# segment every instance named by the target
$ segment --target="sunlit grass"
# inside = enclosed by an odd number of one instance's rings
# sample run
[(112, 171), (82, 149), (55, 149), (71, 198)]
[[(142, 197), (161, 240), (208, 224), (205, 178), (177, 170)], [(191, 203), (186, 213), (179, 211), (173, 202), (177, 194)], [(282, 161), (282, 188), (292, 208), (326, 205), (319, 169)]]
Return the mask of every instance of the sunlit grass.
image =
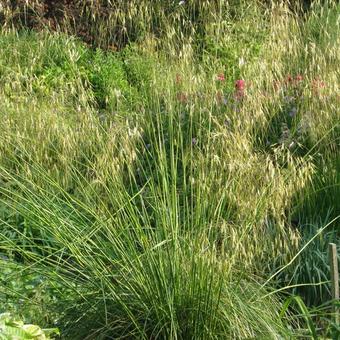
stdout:
[[(146, 7), (146, 1), (132, 2), (100, 17), (100, 9), (86, 5), (83, 14), (96, 37), (95, 46), (108, 47), (112, 43), (123, 47), (128, 40), (131, 44), (118, 52), (91, 50), (77, 39), (61, 33), (22, 33), (9, 29), (10, 16), (0, 36), (0, 198), (4, 213), (1, 218), (0, 252), (8, 257), (0, 265), (16, 262), (22, 271), (38, 273), (53, 298), (44, 306), (42, 321), (58, 324), (67, 338), (159, 338), (163, 339), (276, 338), (292, 336), (300, 327), (297, 316), (282, 317), (282, 295), (272, 293), (280, 279), (265, 282), (275, 272), (289, 263), (304, 243), (302, 226), (307, 222), (328, 221), (339, 215), (339, 95), (338, 66), (339, 58), (339, 6), (321, 7), (317, 4), (301, 19), (284, 5), (265, 6), (244, 2), (236, 12), (225, 1), (178, 4), (174, 10), (157, 2), (154, 7)], [(283, 274), (281, 284), (304, 283), (289, 277), (296, 267), (300, 278), (309, 278), (294, 260)], [(109, 32), (112, 27), (124, 28), (116, 42)], [(63, 29), (76, 29), (66, 16)], [(167, 14), (170, 9), (174, 11), (171, 18)], [(194, 17), (192, 24), (185, 20)]]

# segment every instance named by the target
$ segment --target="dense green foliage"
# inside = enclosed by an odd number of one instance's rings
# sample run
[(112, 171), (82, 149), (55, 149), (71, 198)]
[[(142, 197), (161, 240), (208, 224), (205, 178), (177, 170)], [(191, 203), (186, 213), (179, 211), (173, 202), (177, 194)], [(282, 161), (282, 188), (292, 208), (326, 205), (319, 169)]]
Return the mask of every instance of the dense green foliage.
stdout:
[[(256, 1), (184, 1), (180, 3), (142, 0), (118, 3), (101, 1), (87, 2), (80, 12), (81, 2), (75, 1), (73, 12), (65, 11), (59, 29), (35, 31), (17, 28), (29, 17), (35, 25), (39, 20), (39, 1), (33, 1), (26, 17), (5, 4), (1, 9), (0, 64), (0, 312), (9, 312), (30, 323), (59, 328), (64, 339), (134, 338), (139, 339), (267, 339), (338, 336), (340, 330), (332, 321), (327, 253), (327, 242), (339, 243), (340, 158), (339, 69), (339, 5), (332, 2), (314, 3), (306, 13), (295, 13), (284, 3), (267, 5)], [(69, 33), (78, 32), (88, 27), (92, 47)]]

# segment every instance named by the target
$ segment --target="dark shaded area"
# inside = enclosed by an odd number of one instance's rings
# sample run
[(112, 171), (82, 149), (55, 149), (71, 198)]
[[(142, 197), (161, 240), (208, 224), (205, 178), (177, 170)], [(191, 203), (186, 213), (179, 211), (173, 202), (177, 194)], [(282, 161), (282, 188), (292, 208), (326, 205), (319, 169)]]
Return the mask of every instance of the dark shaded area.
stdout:
[[(84, 41), (92, 46), (106, 48), (113, 50), (121, 49), (129, 43), (142, 39), (146, 32), (151, 33), (156, 37), (160, 38), (164, 32), (166, 22), (170, 22), (179, 31), (186, 35), (195, 30), (201, 52), (204, 50), (206, 37), (204, 22), (209, 14), (201, 5), (199, 1), (187, 1), (182, 5), (178, 2), (168, 0), (164, 1), (117, 1), (97, 0), (93, 1), (67, 0), (33, 0), (28, 2), (24, 0), (15, 0), (2, 3), (3, 8), (0, 12), (0, 25), (37, 30), (45, 29), (60, 30), (79, 37)], [(301, 13), (309, 9), (312, 0), (303, 1), (287, 1), (294, 11)], [(239, 8), (243, 0), (236, 0), (228, 2), (229, 15), (233, 18), (240, 15)], [(148, 3), (152, 21), (147, 28), (141, 21), (143, 4)], [(117, 14), (119, 10), (126, 14), (130, 5), (136, 6), (136, 12), (134, 17), (125, 16), (124, 20)], [(261, 0), (264, 9), (273, 5), (273, 1)], [(213, 0), (213, 6), (218, 14), (220, 4), (218, 0)], [(163, 13), (163, 17), (151, 14), (161, 12)]]

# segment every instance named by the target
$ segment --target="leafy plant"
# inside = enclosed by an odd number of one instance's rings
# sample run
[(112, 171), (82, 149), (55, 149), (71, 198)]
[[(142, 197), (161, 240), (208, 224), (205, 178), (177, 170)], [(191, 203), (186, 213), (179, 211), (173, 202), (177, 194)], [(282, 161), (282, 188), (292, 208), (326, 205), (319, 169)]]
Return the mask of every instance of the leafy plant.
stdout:
[[(331, 300), (330, 283), (329, 284), (330, 276), (328, 246), (331, 242), (339, 244), (340, 240), (336, 229), (330, 228), (319, 234), (306, 248), (300, 255), (292, 267), (285, 273), (286, 277), (285, 283), (289, 286), (293, 286), (292, 291), (294, 295), (300, 295), (308, 306), (319, 306)], [(313, 222), (309, 224), (298, 226), (302, 235), (301, 248), (319, 232), (319, 228), (327, 224)]]
[(15, 318), (9, 313), (2, 313), (0, 316), (0, 339), (7, 340), (15, 339), (20, 340), (29, 339), (44, 340), (48, 340), (53, 339), (49, 336), (54, 335), (59, 335), (58, 329), (43, 329), (38, 326), (30, 324), (24, 324), (24, 322)]

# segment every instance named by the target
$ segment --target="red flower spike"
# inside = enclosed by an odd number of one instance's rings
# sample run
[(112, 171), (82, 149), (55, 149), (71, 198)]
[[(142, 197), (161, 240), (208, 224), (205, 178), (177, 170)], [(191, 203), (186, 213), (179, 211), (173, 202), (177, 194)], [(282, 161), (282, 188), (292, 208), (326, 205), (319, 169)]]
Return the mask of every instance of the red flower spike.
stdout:
[(303, 80), (303, 76), (300, 74), (298, 74), (295, 78), (296, 81), (299, 82)]
[(286, 79), (286, 83), (292, 83), (293, 79), (291, 75), (288, 75)]
[(245, 87), (245, 81), (241, 79), (240, 79), (236, 81), (235, 84), (235, 88), (240, 91), (243, 91)]
[(326, 86), (325, 82), (324, 82), (318, 78), (314, 78), (316, 79), (313, 79), (311, 84), (312, 88), (312, 91), (316, 94), (320, 94), (320, 90), (326, 87)]

